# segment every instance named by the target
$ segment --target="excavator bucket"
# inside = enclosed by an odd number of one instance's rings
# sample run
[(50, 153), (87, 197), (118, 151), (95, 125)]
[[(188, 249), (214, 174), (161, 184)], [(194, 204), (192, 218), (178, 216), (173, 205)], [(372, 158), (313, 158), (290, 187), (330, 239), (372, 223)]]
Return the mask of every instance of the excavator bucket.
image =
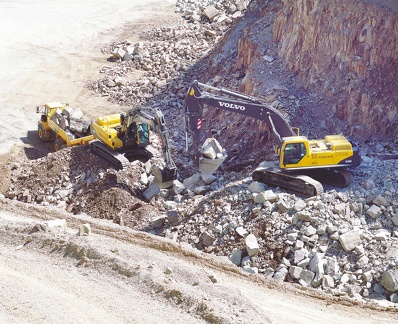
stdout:
[(153, 165), (151, 171), (154, 176), (154, 182), (162, 188), (167, 188), (172, 186), (173, 182), (173, 181), (177, 179), (177, 169), (172, 167), (162, 167), (158, 165)]

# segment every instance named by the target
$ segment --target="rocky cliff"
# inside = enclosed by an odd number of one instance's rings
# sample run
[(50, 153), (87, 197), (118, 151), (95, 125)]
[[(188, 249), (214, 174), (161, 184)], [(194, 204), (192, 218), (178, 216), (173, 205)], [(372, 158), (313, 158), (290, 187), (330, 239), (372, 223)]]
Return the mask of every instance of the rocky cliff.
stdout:
[(351, 126), (351, 135), (365, 134), (370, 130), (372, 134), (386, 135), (395, 138), (398, 133), (398, 1), (389, 1), (337, 0), (333, 1), (321, 0), (284, 0), (273, 26), (274, 39), (278, 42), (278, 55), (283, 57), (288, 68), (298, 74), (307, 89), (311, 88), (322, 92), (335, 103), (334, 109), (339, 117), (349, 122)]

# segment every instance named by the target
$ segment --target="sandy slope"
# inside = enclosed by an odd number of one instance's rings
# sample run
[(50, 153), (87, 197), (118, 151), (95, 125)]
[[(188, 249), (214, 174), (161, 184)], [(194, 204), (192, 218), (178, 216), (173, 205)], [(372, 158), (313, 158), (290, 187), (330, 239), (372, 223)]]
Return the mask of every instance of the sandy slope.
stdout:
[[(271, 282), (254, 283), (229, 264), (154, 237), (119, 228), (115, 225), (81, 217), (76, 218), (61, 211), (33, 207), (0, 199), (0, 295), (0, 323), (143, 323), (191, 323), (220, 318), (239, 323), (264, 323), (270, 321), (277, 323), (362, 323), (365, 316), (367, 323), (393, 322), (394, 314), (382, 313), (351, 306), (347, 307), (321, 296), (317, 299), (306, 297), (310, 292)], [(0, 1), (0, 150), (2, 164), (40, 152), (35, 134), (38, 117), (34, 107), (47, 101), (64, 101), (82, 107), (87, 114), (95, 115), (123, 109), (107, 102), (105, 98), (93, 97), (84, 87), (85, 81), (97, 79), (106, 58), (100, 52), (100, 48), (119, 38), (125, 23), (132, 22), (143, 28), (155, 21), (160, 24), (176, 19), (172, 0), (134, 0), (70, 1), (63, 0), (43, 1)], [(35, 223), (53, 218), (64, 218), (68, 220), (69, 232), (61, 237), (53, 233), (28, 233)], [(55, 253), (53, 248), (59, 239), (78, 247), (98, 251), (102, 256), (99, 261), (90, 261), (84, 267), (79, 263), (86, 259), (70, 257), (62, 245)], [(76, 237), (77, 225), (90, 221), (94, 234), (85, 238)], [(218, 279), (215, 283), (210, 280), (212, 273)], [(138, 36), (123, 34), (133, 40)], [(164, 272), (167, 268), (173, 269), (169, 275)], [(2, 173), (2, 182), (7, 175)], [(115, 269), (121, 269), (115, 276)], [(181, 302), (179, 292), (184, 298)]]

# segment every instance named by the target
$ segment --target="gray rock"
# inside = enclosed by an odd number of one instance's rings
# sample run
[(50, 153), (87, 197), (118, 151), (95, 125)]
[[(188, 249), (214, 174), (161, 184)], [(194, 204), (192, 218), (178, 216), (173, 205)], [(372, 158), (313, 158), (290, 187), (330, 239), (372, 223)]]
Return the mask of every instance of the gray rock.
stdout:
[(173, 186), (172, 187), (175, 194), (180, 194), (184, 192), (185, 188), (184, 184), (182, 183), (178, 180), (174, 180), (173, 182)]
[(283, 200), (285, 199), (279, 199), (277, 203), (277, 206), (280, 212), (284, 213), (288, 211), (289, 209), (289, 205)]
[(78, 235), (81, 236), (87, 236), (91, 234), (91, 228), (90, 224), (86, 223), (87, 224), (83, 224), (79, 226), (79, 230)]
[(315, 253), (310, 262), (309, 267), (311, 271), (317, 274), (323, 275), (324, 273), (325, 263), (324, 258), (323, 260), (324, 255), (320, 253)]
[(258, 268), (256, 267), (245, 266), (241, 268), (243, 269), (243, 270), (248, 273), (253, 274), (258, 274)]
[(195, 194), (199, 195), (203, 195), (206, 194), (206, 193), (211, 191), (213, 189), (209, 186), (197, 186), (194, 190)]
[(212, 246), (214, 242), (216, 239), (213, 234), (212, 234), (207, 231), (206, 231), (202, 233), (201, 238), (202, 241), (205, 246)]
[(280, 281), (284, 281), (288, 273), (288, 269), (285, 267), (281, 267), (276, 271), (275, 272), (273, 276), (274, 279)]
[(260, 182), (254, 181), (248, 186), (248, 190), (252, 193), (260, 193), (266, 190), (266, 186), (265, 184)]
[(335, 287), (335, 283), (333, 277), (329, 275), (324, 275), (322, 279), (321, 284), (324, 289), (327, 288), (333, 288)]
[(396, 270), (388, 270), (384, 272), (383, 272), (381, 280), (381, 285), (385, 288), (391, 292), (397, 292), (398, 290), (398, 269), (394, 269)]
[(277, 195), (271, 190), (267, 190), (258, 194), (254, 197), (254, 201), (257, 203), (261, 203), (262, 204), (267, 201), (271, 202), (276, 202), (278, 199)]
[(289, 269), (289, 273), (292, 277), (293, 278), (297, 280), (300, 279), (301, 272), (303, 271), (303, 268), (296, 266), (291, 266)]
[(364, 181), (364, 186), (363, 184), (364, 189), (369, 190), (371, 190), (375, 188), (375, 184), (373, 180), (369, 179)]
[(376, 205), (372, 205), (366, 212), (369, 216), (373, 218), (377, 218), (381, 216), (382, 212), (381, 208), (380, 207)]
[(200, 174), (195, 174), (190, 177), (183, 180), (183, 184), (185, 188), (186, 189), (188, 190), (195, 186), (200, 185), (201, 183), (201, 178)]
[(306, 206), (306, 203), (302, 200), (300, 199), (296, 201), (293, 208), (294, 208), (294, 210), (298, 212), (303, 210)]
[(241, 264), (242, 258), (242, 250), (235, 248), (232, 252), (230, 256), (229, 257), (230, 261), (234, 264), (238, 266)]
[(361, 237), (359, 232), (357, 231), (350, 231), (341, 235), (340, 234), (339, 240), (344, 250), (347, 252), (354, 250), (356, 246), (360, 245), (362, 241), (361, 242)]
[(202, 152), (203, 156), (209, 159), (214, 159), (218, 158), (221, 153), (221, 157), (225, 151), (219, 143), (215, 138), (207, 138), (202, 146)]
[(308, 287), (310, 287), (313, 280), (315, 276), (315, 273), (311, 271), (307, 270), (303, 270), (300, 275), (299, 283), (303, 286)]
[(209, 185), (210, 184), (214, 182), (217, 178), (217, 177), (211, 174), (201, 174), (201, 178), (205, 184)]
[(346, 204), (344, 203), (339, 203), (334, 206), (334, 212), (339, 215), (344, 215), (346, 210)]
[(235, 229), (238, 235), (242, 237), (246, 237), (248, 235), (248, 231), (243, 227), (240, 226)]
[(148, 188), (143, 192), (143, 196), (144, 200), (148, 202), (152, 200), (154, 197), (158, 197), (159, 196), (161, 191), (160, 190), (159, 186), (155, 184), (150, 184)]
[(274, 57), (269, 55), (265, 55), (264, 57), (263, 55), (263, 58), (266, 62), (271, 63), (276, 59)]
[(249, 256), (253, 256), (258, 254), (259, 250), (259, 245), (257, 239), (254, 234), (250, 234), (246, 237), (245, 242), (247, 251)]
[(307, 249), (303, 248), (302, 249), (296, 250), (294, 253), (294, 264), (298, 264), (301, 261), (307, 258), (309, 253)]
[(391, 219), (394, 225), (397, 226), (398, 226), (398, 213), (397, 213), (391, 218), (393, 219)]
[(219, 13), (215, 7), (216, 6), (210, 5), (212, 6), (208, 6), (203, 12), (206, 17), (211, 21), (213, 21), (219, 14)]
[(382, 206), (387, 207), (390, 205), (387, 199), (384, 197), (380, 195), (378, 195), (373, 201), (374, 204), (378, 206)]
[(46, 221), (45, 223), (47, 230), (53, 233), (58, 234), (64, 234), (66, 231), (67, 227), (67, 223), (65, 219), (53, 219), (55, 220)]
[(155, 229), (159, 229), (163, 227), (165, 223), (166, 217), (164, 216), (157, 216), (151, 219), (151, 224)]
[(171, 225), (175, 225), (179, 223), (181, 220), (181, 218), (177, 210), (167, 210), (166, 214), (167, 216), (168, 223)]

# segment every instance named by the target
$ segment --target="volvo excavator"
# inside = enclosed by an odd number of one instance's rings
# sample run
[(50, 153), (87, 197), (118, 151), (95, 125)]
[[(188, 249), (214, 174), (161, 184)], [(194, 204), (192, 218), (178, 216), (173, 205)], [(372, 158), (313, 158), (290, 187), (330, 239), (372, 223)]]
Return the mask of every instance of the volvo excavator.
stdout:
[(215, 87), (195, 81), (189, 87), (185, 100), (185, 122), (186, 136), (191, 135), (194, 165), (199, 166), (200, 152), (199, 147), (204, 106), (214, 107), (257, 119), (266, 123), (275, 136), (277, 143), (276, 152), (279, 156), (278, 167), (260, 167), (253, 171), (252, 176), (253, 180), (262, 182), (272, 186), (279, 187), (306, 197), (316, 196), (323, 193), (323, 187), (321, 183), (326, 183), (336, 186), (343, 187), (348, 186), (352, 179), (349, 169), (359, 166), (361, 161), (358, 145), (349, 140), (342, 135), (328, 135), (324, 139), (310, 140), (300, 134), (299, 130), (291, 127), (289, 123), (279, 111), (264, 101), (254, 97), (227, 89)]
[(159, 152), (151, 146), (150, 137), (152, 128), (161, 139), (163, 155), (166, 164), (164, 168), (158, 169), (154, 172), (157, 177), (162, 177), (158, 181), (163, 183), (177, 179), (177, 169), (173, 161), (170, 151), (170, 147), (168, 133), (162, 111), (156, 107), (153, 115), (145, 110), (137, 109), (132, 109), (125, 114), (113, 114), (99, 117), (91, 123), (91, 133), (97, 140), (91, 142), (91, 151), (105, 158), (119, 169), (123, 169), (133, 160), (141, 160), (145, 162), (157, 154)]

